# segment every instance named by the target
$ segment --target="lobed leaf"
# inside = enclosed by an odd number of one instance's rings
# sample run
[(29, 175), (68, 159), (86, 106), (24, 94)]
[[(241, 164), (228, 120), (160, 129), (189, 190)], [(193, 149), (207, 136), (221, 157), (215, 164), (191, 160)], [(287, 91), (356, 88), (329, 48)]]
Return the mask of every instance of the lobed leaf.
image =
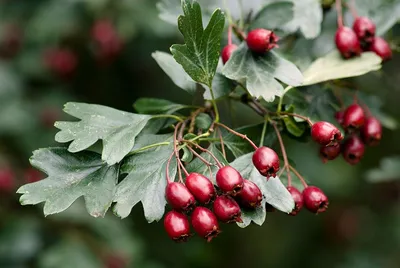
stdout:
[(398, 180), (400, 179), (400, 158), (399, 156), (395, 156), (393, 157), (387, 157), (382, 159), (380, 165), (380, 167), (378, 168), (371, 169), (367, 171), (365, 176), (367, 180), (368, 181), (372, 183), (388, 182)]
[(47, 148), (34, 151), (33, 155), (30, 160), (32, 165), (46, 173), (48, 177), (40, 181), (21, 186), (16, 193), (22, 194), (20, 201), (22, 205), (34, 205), (45, 201), (44, 214), (48, 215), (61, 212), (68, 208), (76, 199), (82, 196), (84, 197), (87, 209), (90, 215), (95, 217), (104, 216), (111, 204), (114, 195), (117, 182), (118, 170), (117, 166), (109, 166), (101, 160), (101, 156), (96, 153), (86, 151), (72, 154), (65, 148)]
[(289, 1), (282, 1), (280, 2), (276, 2), (270, 3), (265, 6), (258, 12), (250, 26), (250, 29), (262, 28), (267, 29), (274, 29), (279, 28), (284, 25), (290, 22), (294, 17), (294, 6), (293, 2)]
[(136, 137), (146, 125), (151, 116), (135, 114), (121, 111), (115, 109), (100, 105), (81, 103), (70, 102), (65, 105), (64, 110), (67, 113), (82, 120), (77, 122), (56, 122), (55, 125), (60, 130), (55, 137), (55, 141), (63, 143), (72, 141), (68, 148), (69, 151), (73, 153), (81, 151), (88, 148), (101, 138), (103, 141), (102, 159), (110, 165), (120, 162), (129, 152), (134, 145)]
[(133, 106), (137, 112), (141, 113), (142, 114), (160, 114), (158, 113), (167, 114), (171, 114), (182, 109), (184, 109), (188, 107), (187, 105), (180, 104), (172, 102), (168, 100), (155, 98), (138, 98), (140, 99), (136, 100)]

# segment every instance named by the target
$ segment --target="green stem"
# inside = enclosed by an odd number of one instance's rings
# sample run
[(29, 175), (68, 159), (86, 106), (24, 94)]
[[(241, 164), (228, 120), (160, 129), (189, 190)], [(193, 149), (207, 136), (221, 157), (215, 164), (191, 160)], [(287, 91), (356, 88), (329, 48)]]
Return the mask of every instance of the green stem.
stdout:
[(226, 0), (223, 0), (224, 7), (227, 18), (230, 25), (234, 24), (234, 23), (231, 16), (230, 11), (227, 4)]
[(176, 120), (180, 122), (183, 122), (184, 120), (184, 119), (180, 117), (175, 115), (164, 114), (161, 114), (157, 115), (152, 116), (152, 118), (150, 119), (165, 118), (171, 118)]
[(209, 87), (212, 99), (211, 101), (214, 108), (215, 114), (215, 118), (214, 122), (217, 123), (219, 122), (220, 118), (218, 109), (214, 94), (212, 87), (212, 85), (209, 86)]
[[(193, 142), (197, 140), (202, 140), (203, 137), (207, 137), (212, 133), (208, 132), (206, 132), (198, 136), (196, 136), (196, 137), (189, 140), (186, 141)], [(179, 147), (178, 148), (179, 150), (187, 146), (188, 145), (184, 144)], [(218, 140), (219, 142), (219, 139)]]
[(171, 143), (169, 142), (158, 142), (160, 143), (156, 143), (145, 146), (133, 151), (130, 152), (126, 155), (128, 156), (144, 151), (155, 147), (168, 145)]
[(265, 120), (263, 126), (262, 132), (261, 134), (261, 138), (260, 142), (259, 147), (262, 147), (264, 143), (264, 140), (266, 132), (268, 122)]
[(277, 109), (277, 113), (280, 113), (282, 109), (282, 107), (283, 99), (285, 95), (289, 90), (293, 88), (292, 86), (287, 86), (284, 90), (284, 91), (281, 97), (280, 97)]
[(238, 0), (239, 5), (240, 9), (240, 15), (239, 26), (242, 30), (244, 26), (244, 11), (243, 4), (242, 0)]

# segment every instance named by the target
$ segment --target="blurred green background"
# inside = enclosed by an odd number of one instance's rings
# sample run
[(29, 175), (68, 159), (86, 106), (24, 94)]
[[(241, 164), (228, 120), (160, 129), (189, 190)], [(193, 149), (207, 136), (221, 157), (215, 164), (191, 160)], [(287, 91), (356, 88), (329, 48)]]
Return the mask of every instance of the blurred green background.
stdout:
[[(40, 206), (28, 207), (19, 205), (16, 189), (23, 184), (41, 179), (44, 175), (30, 168), (28, 160), (33, 149), (55, 145), (53, 122), (65, 118), (61, 108), (67, 100), (101, 104), (132, 112), (132, 103), (139, 97), (158, 97), (181, 103), (192, 103), (192, 98), (174, 85), (150, 56), (155, 50), (168, 51), (171, 44), (182, 42), (180, 34), (175, 27), (159, 19), (155, 0), (0, 0), (0, 268), (23, 268), (28, 267), (51, 268), (75, 267), (80, 268), (103, 267), (111, 268), (136, 267), (270, 267), (400, 268), (400, 172), (394, 172), (387, 182), (371, 183), (366, 180), (366, 171), (378, 167), (382, 158), (400, 155), (400, 130), (385, 130), (380, 146), (368, 148), (362, 163), (351, 167), (342, 158), (323, 165), (317, 154), (318, 148), (308, 141), (299, 142), (286, 135), (285, 139), (289, 156), (309, 182), (323, 188), (330, 198), (330, 206), (327, 212), (317, 216), (305, 211), (294, 218), (278, 212), (269, 213), (263, 227), (253, 226), (243, 229), (230, 225), (223, 225), (223, 233), (209, 244), (197, 237), (184, 244), (174, 244), (164, 232), (162, 222), (149, 224), (144, 220), (142, 208), (138, 205), (127, 219), (121, 220), (111, 213), (103, 219), (91, 218), (86, 212), (82, 203), (78, 202), (65, 212), (45, 218)], [(393, 59), (384, 65), (382, 70), (351, 80), (360, 90), (379, 96), (384, 111), (396, 119), (400, 119), (400, 56), (395, 53)], [(234, 127), (262, 121), (252, 110), (239, 104), (229, 113), (228, 103), (222, 103), (222, 118), (229, 123), (231, 117), (235, 118)], [(332, 47), (333, 41), (329, 35), (329, 29), (323, 28), (323, 36), (305, 58), (296, 55), (294, 49), (285, 51), (289, 58), (306, 60), (323, 54)], [(395, 44), (399, 40), (399, 26), (395, 26), (386, 36)], [(335, 17), (335, 11), (326, 9), (325, 18)]]

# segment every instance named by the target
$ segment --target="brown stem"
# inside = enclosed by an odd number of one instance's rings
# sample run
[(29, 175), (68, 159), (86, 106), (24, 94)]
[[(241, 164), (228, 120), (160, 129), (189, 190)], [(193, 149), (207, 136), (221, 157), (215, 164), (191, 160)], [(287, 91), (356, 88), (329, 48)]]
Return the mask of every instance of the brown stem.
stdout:
[(307, 186), (308, 188), (308, 185), (304, 179), (301, 175), (293, 166), (289, 165), (289, 167), (292, 171), (299, 179), (303, 185), (305, 189)]
[(205, 164), (208, 166), (212, 166), (213, 165), (209, 162), (199, 154), (192, 148), (189, 146), (186, 147), (198, 158)]
[(222, 153), (225, 159), (226, 159), (226, 154), (225, 147), (222, 135), (222, 130), (221, 132), (220, 128), (216, 129), (218, 130), (219, 138), (220, 140)]
[(231, 45), (232, 43), (232, 25), (229, 25), (228, 30), (228, 45)]
[(271, 123), (274, 128), (275, 131), (279, 142), (283, 158), (284, 162), (284, 169), (286, 169), (288, 178), (288, 187), (292, 186), (291, 185), (291, 176), (289, 166), (289, 162), (287, 156), (287, 155), (282, 137), (278, 128), (275, 121), (270, 120)]
[(183, 140), (183, 142), (189, 143), (193, 145), (197, 148), (204, 152), (208, 153), (214, 160), (219, 168), (222, 168), (223, 166), (220, 162), (211, 151), (208, 150), (193, 142), (189, 140)]
[(278, 114), (282, 115), (286, 115), (295, 117), (300, 118), (304, 120), (311, 126), (313, 125), (313, 123), (310, 119), (309, 117), (304, 116), (294, 113), (281, 112)]
[(355, 1), (353, 0), (351, 0), (350, 3), (348, 3), (346, 4), (348, 8), (349, 8), (351, 13), (354, 18), (358, 18), (358, 14), (356, 9), (355, 6)]
[(199, 113), (203, 112), (204, 110), (204, 108), (200, 108), (196, 110), (191, 114), (190, 119), (191, 122), (190, 123), (188, 133), (192, 133), (194, 132), (195, 124), (195, 119)]
[(236, 35), (241, 41), (246, 40), (246, 34), (235, 24), (231, 24), (232, 27), (234, 32), (235, 32)]
[(343, 22), (342, 7), (341, 0), (336, 0), (336, 8), (338, 15), (337, 19), (337, 23), (339, 28), (343, 27)]
[(167, 184), (171, 183), (171, 181), (169, 173), (169, 169), (172, 158), (175, 154), (175, 151), (173, 151), (170, 156), (167, 162), (166, 169), (166, 176)]
[(259, 147), (245, 135), (238, 132), (236, 132), (236, 131), (221, 123), (216, 123), (217, 126), (220, 126), (224, 128), (233, 134), (241, 138), (246, 140), (247, 141), (252, 145), (255, 150), (259, 149), (257, 148)]

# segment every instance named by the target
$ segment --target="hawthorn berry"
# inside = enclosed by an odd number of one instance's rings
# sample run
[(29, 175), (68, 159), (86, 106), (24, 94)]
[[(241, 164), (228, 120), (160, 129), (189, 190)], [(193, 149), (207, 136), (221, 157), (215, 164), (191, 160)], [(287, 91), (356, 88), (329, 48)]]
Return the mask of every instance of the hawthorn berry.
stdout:
[(320, 121), (315, 123), (314, 123), (311, 128), (311, 135), (314, 141), (324, 146), (332, 145), (337, 143), (342, 140), (343, 140), (343, 136), (338, 128), (332, 124), (328, 122), (324, 121)]
[(374, 38), (376, 29), (376, 25), (375, 24), (372, 20), (366, 17), (361, 17), (361, 16), (356, 18), (353, 24), (353, 29), (358, 38), (361, 42), (361, 43), (368, 44), (372, 42)]
[(195, 199), (191, 192), (188, 189), (184, 184), (177, 182), (172, 182), (168, 183), (165, 194), (166, 198), (166, 199), (171, 206), (173, 208), (179, 211), (185, 212), (188, 213), (193, 210), (193, 209), (195, 205)]
[(230, 57), (235, 50), (237, 49), (237, 45), (233, 44), (230, 44), (226, 45), (223, 49), (221, 54), (222, 60), (224, 64), (230, 59)]
[(237, 170), (230, 166), (226, 166), (219, 169), (216, 175), (216, 182), (218, 186), (223, 192), (231, 195), (234, 196), (240, 192), (242, 190), (243, 186), (243, 179), (241, 175)]
[(4, 167), (0, 169), (0, 191), (9, 192), (13, 190), (15, 186), (15, 175), (12, 169), (8, 167)]
[(260, 173), (262, 175), (267, 177), (267, 178), (271, 177), (275, 177), (277, 172), (278, 172), (280, 164), (279, 158), (276, 152), (270, 148), (264, 146), (259, 148), (253, 153), (252, 160), (254, 165)]
[(330, 160), (334, 160), (340, 153), (341, 151), (341, 147), (339, 143), (328, 146), (321, 146), (320, 151), (320, 156), (322, 159), (323, 163), (325, 163)]
[(344, 159), (348, 162), (348, 163), (353, 165), (358, 163), (364, 155), (365, 149), (364, 143), (362, 141), (357, 135), (353, 135), (347, 139), (343, 145), (343, 149), (342, 151)]
[(238, 204), (232, 197), (223, 195), (222, 196), (218, 196), (215, 200), (213, 206), (213, 210), (217, 218), (221, 221), (226, 223), (237, 222), (242, 222), (241, 215), (241, 210)]
[(381, 139), (382, 135), (382, 127), (380, 122), (377, 118), (373, 117), (368, 117), (365, 122), (361, 130), (361, 135), (365, 144), (368, 145), (373, 146), (378, 144)]
[(345, 129), (350, 131), (356, 129), (360, 128), (364, 123), (365, 117), (362, 107), (357, 104), (352, 104), (345, 110), (343, 118), (343, 122), (342, 124)]
[(241, 192), (237, 195), (237, 199), (242, 206), (246, 208), (253, 209), (258, 207), (262, 204), (261, 203), (263, 196), (261, 191), (259, 187), (253, 182), (249, 180), (244, 179), (243, 188)]
[(97, 49), (96, 51), (98, 59), (102, 61), (112, 60), (119, 54), (123, 47), (123, 43), (116, 30), (113, 24), (110, 20), (104, 19), (105, 20), (100, 20), (95, 23), (92, 29), (92, 37), (96, 44)]
[(207, 204), (215, 198), (216, 192), (214, 187), (211, 181), (206, 177), (200, 174), (196, 173), (190, 173), (188, 177), (186, 179), (185, 184), (188, 189), (193, 195), (198, 202), (202, 204)]
[(78, 61), (76, 56), (75, 53), (68, 49), (54, 49), (56, 50), (51, 50), (46, 52), (45, 57), (45, 62), (49, 69), (61, 77), (69, 77), (76, 70)]
[(248, 33), (246, 40), (248, 46), (253, 52), (261, 54), (266, 52), (272, 49), (277, 46), (277, 42), (279, 39), (278, 35), (277, 37), (274, 32), (266, 29), (259, 28), (253, 30)]
[(36, 169), (32, 168), (27, 168), (24, 172), (24, 181), (27, 183), (31, 183), (39, 181), (44, 178), (43, 173)]
[(190, 236), (190, 227), (188, 218), (183, 214), (179, 212), (175, 211), (171, 211), (166, 214), (164, 221), (164, 227), (169, 237), (175, 241), (180, 242), (185, 242)]
[(194, 229), (199, 236), (204, 238), (209, 242), (219, 234), (220, 232), (218, 221), (215, 215), (212, 211), (204, 207), (199, 206), (194, 209), (194, 210), (191, 216), (191, 219), (192, 225)]
[(376, 54), (381, 57), (383, 61), (385, 61), (389, 60), (392, 56), (392, 51), (388, 43), (383, 38), (379, 37), (375, 37), (372, 42), (369, 48), (369, 50), (374, 52)]
[(344, 111), (339, 111), (335, 113), (335, 118), (337, 122), (341, 125), (343, 124), (344, 116)]
[(295, 206), (291, 213), (288, 214), (294, 216), (297, 215), (299, 213), (303, 206), (303, 197), (301, 192), (296, 188), (292, 186), (288, 186), (287, 189), (291, 195), (294, 201), (295, 205)]
[(316, 213), (320, 213), (325, 212), (328, 207), (329, 203), (327, 196), (326, 196), (320, 188), (313, 186), (308, 186), (303, 190), (302, 194), (304, 205), (310, 212)]
[(339, 51), (344, 58), (349, 58), (360, 55), (361, 54), (361, 50), (360, 43), (355, 32), (350, 28), (346, 27), (340, 27), (336, 32), (335, 36), (335, 40), (336, 46)]

